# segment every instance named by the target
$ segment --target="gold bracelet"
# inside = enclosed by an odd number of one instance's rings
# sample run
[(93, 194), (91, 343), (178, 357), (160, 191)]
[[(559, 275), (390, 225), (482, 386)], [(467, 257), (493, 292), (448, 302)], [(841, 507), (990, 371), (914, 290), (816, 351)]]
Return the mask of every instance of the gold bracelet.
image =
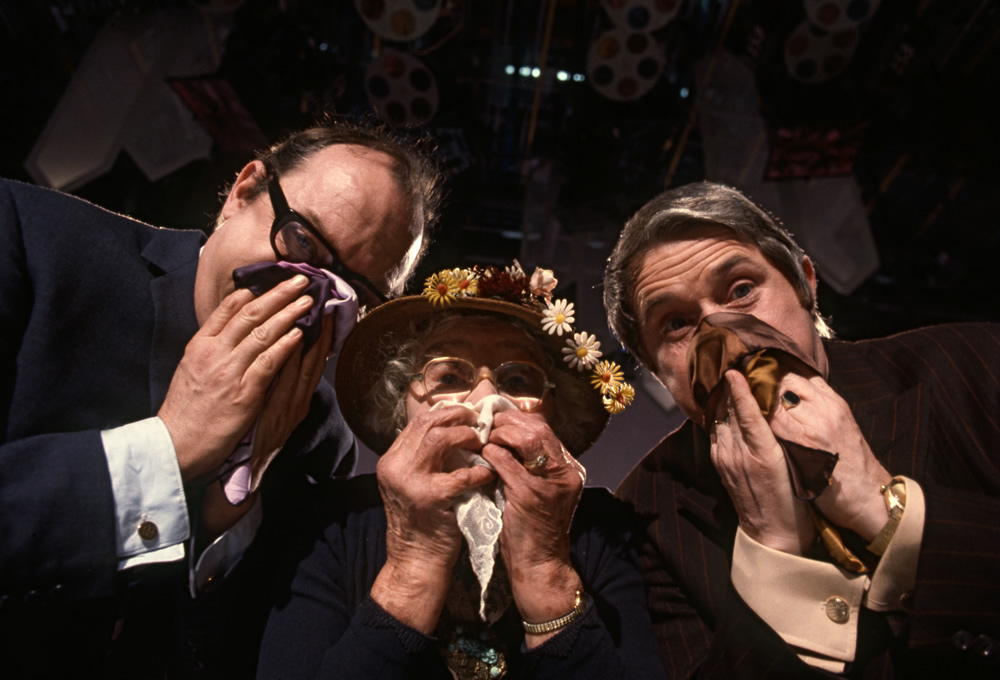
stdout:
[(586, 606), (586, 595), (581, 590), (577, 590), (575, 594), (575, 603), (572, 611), (565, 615), (556, 619), (541, 623), (530, 623), (526, 621), (522, 621), (524, 629), (528, 634), (541, 635), (557, 631), (567, 626), (582, 614)]
[(870, 552), (879, 556), (883, 555), (895, 533), (900, 523), (905, 509), (906, 496), (905, 481), (899, 477), (894, 477), (890, 484), (881, 486), (880, 490), (884, 497), (888, 514), (888, 520), (879, 533), (867, 547)]

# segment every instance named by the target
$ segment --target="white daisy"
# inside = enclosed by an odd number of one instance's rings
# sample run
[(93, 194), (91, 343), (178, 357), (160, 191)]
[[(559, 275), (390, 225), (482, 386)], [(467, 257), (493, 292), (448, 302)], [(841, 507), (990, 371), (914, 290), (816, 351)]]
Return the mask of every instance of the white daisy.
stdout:
[(554, 302), (546, 301), (547, 308), (543, 313), (542, 328), (551, 335), (554, 333), (560, 336), (565, 332), (572, 332), (572, 324), (575, 320), (574, 313), (574, 305), (563, 298)]
[(573, 338), (566, 341), (567, 346), (561, 350), (566, 355), (563, 359), (571, 367), (583, 371), (594, 365), (603, 354), (599, 350), (601, 343), (596, 340), (596, 336), (583, 332), (573, 334)]

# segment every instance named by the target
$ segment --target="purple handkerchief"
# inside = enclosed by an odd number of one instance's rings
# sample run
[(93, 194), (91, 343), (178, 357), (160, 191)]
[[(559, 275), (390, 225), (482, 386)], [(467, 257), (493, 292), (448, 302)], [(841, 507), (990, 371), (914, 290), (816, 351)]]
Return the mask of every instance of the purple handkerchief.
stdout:
[(331, 354), (336, 354), (347, 335), (353, 328), (357, 321), (359, 306), (356, 293), (348, 283), (333, 273), (307, 264), (280, 261), (255, 263), (234, 270), (233, 275), (236, 288), (246, 288), (258, 296), (298, 274), (303, 274), (309, 278), (309, 283), (303, 294), (312, 296), (315, 302), (310, 311), (299, 319), (295, 325), (304, 331), (303, 354), (312, 348), (320, 335), (322, 314), (335, 314), (335, 337)]
[[(338, 353), (344, 340), (357, 323), (359, 305), (356, 293), (348, 283), (333, 273), (302, 263), (290, 263), (281, 261), (251, 264), (234, 270), (233, 277), (237, 288), (247, 288), (258, 296), (298, 274), (307, 275), (309, 284), (303, 293), (313, 297), (314, 303), (308, 312), (296, 321), (295, 326), (303, 330), (303, 354), (312, 348), (320, 337), (323, 315), (334, 314), (334, 338), (331, 349), (331, 355)], [(258, 418), (231, 455), (219, 468), (218, 475), (227, 499), (232, 505), (239, 505), (257, 488), (266, 469), (278, 451), (261, 451), (252, 456)]]

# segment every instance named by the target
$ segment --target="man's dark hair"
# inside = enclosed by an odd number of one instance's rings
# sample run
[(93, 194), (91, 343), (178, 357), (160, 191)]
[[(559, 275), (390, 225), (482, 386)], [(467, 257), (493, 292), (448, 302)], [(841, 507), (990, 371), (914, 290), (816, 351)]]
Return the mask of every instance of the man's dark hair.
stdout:
[(778, 269), (793, 286), (804, 308), (812, 314), (817, 329), (821, 336), (829, 337), (833, 334), (819, 313), (816, 299), (803, 269), (804, 252), (772, 216), (737, 190), (710, 181), (685, 185), (662, 193), (645, 204), (628, 220), (608, 261), (604, 277), (604, 303), (611, 327), (624, 346), (647, 365), (652, 365), (652, 358), (644, 355), (636, 309), (636, 284), (643, 257), (650, 249), (658, 244), (682, 239), (695, 228), (701, 226), (716, 226), (729, 231), (738, 239), (756, 246), (768, 261)]
[(402, 136), (381, 123), (370, 119), (358, 119), (328, 115), (311, 127), (296, 132), (268, 148), (257, 152), (256, 157), (267, 168), (267, 175), (258, 175), (247, 197), (252, 200), (267, 192), (268, 179), (272, 176), (280, 177), (294, 170), (323, 148), (341, 144), (363, 146), (388, 155), (393, 161), (392, 172), (408, 209), (415, 218), (422, 217), (422, 232), (412, 234), (420, 237), (420, 248), (387, 277), (391, 294), (399, 294), (425, 252), (430, 240), (429, 236), (440, 215), (442, 174), (433, 158), (433, 142), (427, 137), (412, 139)]

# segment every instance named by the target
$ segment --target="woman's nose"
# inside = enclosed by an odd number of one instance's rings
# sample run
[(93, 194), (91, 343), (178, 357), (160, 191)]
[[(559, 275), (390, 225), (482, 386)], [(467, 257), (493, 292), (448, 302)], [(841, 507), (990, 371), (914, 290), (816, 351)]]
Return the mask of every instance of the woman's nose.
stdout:
[(493, 377), (490, 371), (483, 369), (478, 375), (472, 389), (466, 399), (467, 402), (476, 403), (483, 397), (491, 395), (495, 395), (499, 393), (493, 381)]

